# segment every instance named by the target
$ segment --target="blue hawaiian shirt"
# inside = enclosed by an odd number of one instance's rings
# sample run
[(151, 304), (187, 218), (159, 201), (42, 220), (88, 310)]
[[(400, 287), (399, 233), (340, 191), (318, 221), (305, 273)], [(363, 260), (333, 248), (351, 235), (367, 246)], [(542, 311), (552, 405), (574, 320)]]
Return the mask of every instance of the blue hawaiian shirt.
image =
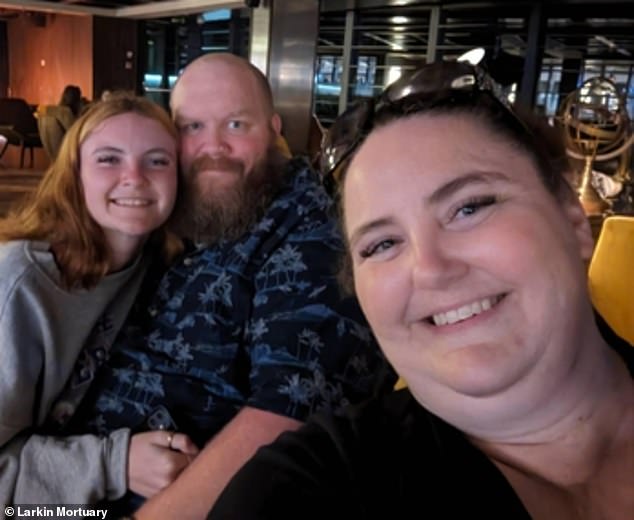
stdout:
[(282, 190), (258, 223), (242, 239), (191, 250), (160, 279), (156, 293), (147, 307), (130, 316), (72, 422), (70, 431), (105, 433), (122, 426), (137, 430), (162, 428), (182, 430), (201, 446), (222, 428), (245, 405), (303, 420), (315, 410), (340, 411), (346, 404), (367, 398), (376, 387), (377, 375), (383, 373), (384, 361), (354, 298), (343, 298), (336, 283), (336, 272), (343, 247), (330, 199), (315, 173), (300, 159), (289, 161), (290, 173)]

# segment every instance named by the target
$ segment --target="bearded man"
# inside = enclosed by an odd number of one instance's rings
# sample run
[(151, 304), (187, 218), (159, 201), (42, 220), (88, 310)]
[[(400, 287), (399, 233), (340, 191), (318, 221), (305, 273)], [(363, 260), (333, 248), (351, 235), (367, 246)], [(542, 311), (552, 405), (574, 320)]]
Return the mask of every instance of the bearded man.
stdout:
[[(110, 503), (119, 498), (113, 515), (132, 512), (142, 500), (166, 488), (135, 513), (136, 518), (204, 518), (229, 479), (257, 448), (274, 440), (282, 431), (296, 429), (309, 414), (318, 410), (338, 410), (373, 393), (384, 362), (354, 298), (342, 298), (335, 281), (342, 245), (328, 195), (304, 159), (286, 159), (277, 146), (282, 121), (274, 110), (270, 86), (261, 72), (240, 57), (214, 53), (195, 60), (184, 71), (172, 91), (171, 109), (180, 133), (181, 186), (173, 223), (191, 245), (165, 273), (147, 283), (136, 310), (131, 314), (65, 433), (102, 435), (121, 429), (119, 440), (108, 447), (115, 467), (125, 467), (129, 449), (129, 431), (161, 430), (146, 449), (135, 449), (136, 457), (156, 460), (165, 451), (193, 460), (170, 486), (166, 487), (181, 468), (166, 475), (148, 474), (141, 488), (127, 490), (131, 476), (122, 471), (104, 480), (104, 498)], [(76, 440), (74, 457), (90, 458), (89, 449)], [(202, 450), (196, 457), (190, 439)]]

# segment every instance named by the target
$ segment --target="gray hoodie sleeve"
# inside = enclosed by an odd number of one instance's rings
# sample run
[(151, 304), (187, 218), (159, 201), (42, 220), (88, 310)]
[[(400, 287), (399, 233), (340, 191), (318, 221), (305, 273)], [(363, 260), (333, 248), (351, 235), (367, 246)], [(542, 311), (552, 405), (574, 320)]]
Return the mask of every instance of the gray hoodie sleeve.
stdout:
[(0, 504), (84, 504), (93, 503), (103, 500), (114, 500), (122, 496), (127, 488), (127, 461), (130, 433), (128, 428), (113, 431), (109, 436), (82, 435), (65, 437), (56, 437), (36, 435), (21, 435), (16, 437), (0, 449)]

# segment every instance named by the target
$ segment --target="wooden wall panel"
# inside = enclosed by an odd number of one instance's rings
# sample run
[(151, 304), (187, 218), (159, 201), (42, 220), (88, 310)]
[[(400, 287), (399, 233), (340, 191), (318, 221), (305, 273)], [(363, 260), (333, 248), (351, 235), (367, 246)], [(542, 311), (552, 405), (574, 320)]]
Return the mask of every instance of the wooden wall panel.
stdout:
[(8, 64), (8, 48), (7, 25), (5, 21), (0, 21), (0, 97), (5, 97), (7, 93), (9, 73)]
[(140, 73), (139, 39), (142, 32), (141, 22), (134, 20), (95, 16), (94, 20), (93, 75), (93, 84), (95, 96), (100, 96), (103, 90), (112, 90), (117, 89), (128, 90), (140, 93), (141, 83)]
[(64, 87), (68, 84), (74, 84), (80, 87), (83, 95), (89, 99), (93, 98), (93, 21), (91, 16), (75, 16), (48, 14), (35, 16), (24, 14), (7, 22), (9, 49), (9, 96), (25, 98), (31, 104), (52, 104), (58, 102)]

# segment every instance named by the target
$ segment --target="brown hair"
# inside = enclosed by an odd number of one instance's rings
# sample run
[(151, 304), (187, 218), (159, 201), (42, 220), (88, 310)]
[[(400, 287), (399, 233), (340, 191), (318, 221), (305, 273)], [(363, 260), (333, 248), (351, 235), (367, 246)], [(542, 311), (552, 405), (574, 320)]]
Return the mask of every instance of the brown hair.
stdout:
[(69, 107), (75, 117), (79, 115), (81, 107), (81, 90), (79, 86), (73, 85), (67, 85), (64, 89), (60, 98), (59, 105), (65, 106)]
[[(111, 259), (103, 230), (90, 215), (86, 206), (80, 175), (80, 149), (83, 142), (97, 126), (109, 118), (126, 113), (134, 113), (156, 121), (177, 141), (178, 133), (167, 112), (156, 104), (144, 98), (124, 93), (117, 93), (107, 101), (99, 102), (89, 108), (71, 127), (66, 134), (57, 157), (44, 175), (37, 189), (28, 196), (4, 219), (0, 221), (0, 241), (19, 240), (44, 240), (50, 243), (61, 273), (63, 285), (67, 288), (83, 287), (87, 288), (94, 287), (108, 272)], [(165, 252), (171, 252), (178, 242), (161, 227), (152, 233), (149, 243), (162, 246)]]

